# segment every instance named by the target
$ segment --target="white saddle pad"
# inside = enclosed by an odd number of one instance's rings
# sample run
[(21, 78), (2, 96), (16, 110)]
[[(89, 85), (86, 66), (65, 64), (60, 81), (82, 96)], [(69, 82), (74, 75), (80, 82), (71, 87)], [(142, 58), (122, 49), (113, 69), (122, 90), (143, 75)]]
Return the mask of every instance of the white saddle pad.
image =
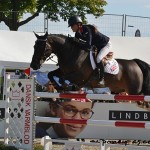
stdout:
[(119, 70), (119, 67), (118, 62), (114, 59), (110, 59), (112, 60), (107, 61), (106, 65), (104, 67), (104, 72), (112, 74), (116, 75), (114, 74), (118, 74)]
[[(104, 72), (108, 73), (113, 74), (113, 75), (118, 74), (119, 70), (119, 66), (117, 61), (115, 59), (111, 59), (110, 61), (109, 59), (104, 67)], [(92, 51), (90, 51), (90, 57), (91, 63), (93, 70), (97, 67), (96, 66), (92, 53)]]

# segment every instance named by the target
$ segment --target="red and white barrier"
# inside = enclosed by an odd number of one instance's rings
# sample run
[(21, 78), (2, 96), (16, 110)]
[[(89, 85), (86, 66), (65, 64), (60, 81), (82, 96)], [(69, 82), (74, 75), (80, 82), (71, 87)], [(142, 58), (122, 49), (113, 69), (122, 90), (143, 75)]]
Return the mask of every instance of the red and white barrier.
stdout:
[(105, 101), (109, 100), (124, 101), (122, 100), (131, 101), (149, 101), (150, 103), (150, 96), (138, 95), (116, 95), (100, 94), (76, 94), (66, 93), (68, 94), (64, 93), (57, 93), (41, 92), (35, 92), (35, 96), (37, 97), (50, 98), (77, 98), (75, 99), (80, 98), (94, 99), (97, 100), (107, 100)]
[(49, 123), (49, 122), (53, 123), (57, 123), (72, 124), (83, 124), (90, 125), (103, 126), (118, 127), (126, 127), (141, 128), (147, 128), (149, 129), (150, 128), (150, 124), (148, 121), (147, 123), (143, 122), (135, 122), (119, 121), (103, 120), (93, 120), (91, 119), (87, 120), (71, 119), (65, 119), (50, 117), (45, 117), (35, 116), (35, 119), (34, 120), (38, 122), (42, 122)]

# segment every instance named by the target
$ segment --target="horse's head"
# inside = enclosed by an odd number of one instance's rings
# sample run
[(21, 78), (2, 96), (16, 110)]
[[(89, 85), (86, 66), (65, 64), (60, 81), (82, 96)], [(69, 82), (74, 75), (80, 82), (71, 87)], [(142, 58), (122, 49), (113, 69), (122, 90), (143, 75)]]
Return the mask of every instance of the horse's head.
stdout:
[(40, 69), (41, 66), (45, 61), (51, 54), (52, 53), (52, 49), (50, 45), (47, 41), (48, 33), (47, 33), (44, 35), (40, 36), (35, 33), (34, 33), (37, 38), (37, 40), (35, 42), (34, 48), (34, 52), (30, 66), (32, 68), (35, 70)]
[(35, 35), (37, 38), (37, 39), (34, 46), (34, 53), (32, 59), (32, 63), (31, 61), (30, 67), (34, 69), (35, 70), (40, 69), (40, 68), (42, 64), (43, 63), (47, 60), (51, 58), (49, 57), (53, 52), (58, 58), (58, 54), (60, 57), (62, 53), (62, 51), (64, 48), (65, 40), (67, 37), (67, 36), (60, 34), (52, 34), (48, 35), (48, 33), (44, 34), (46, 35), (40, 36), (35, 33)]

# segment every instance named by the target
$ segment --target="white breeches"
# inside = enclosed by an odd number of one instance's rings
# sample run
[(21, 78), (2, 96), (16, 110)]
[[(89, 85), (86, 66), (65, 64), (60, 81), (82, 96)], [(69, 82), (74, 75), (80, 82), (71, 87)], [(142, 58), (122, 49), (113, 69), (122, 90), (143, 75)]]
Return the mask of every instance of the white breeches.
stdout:
[(105, 57), (111, 50), (112, 52), (112, 46), (110, 40), (107, 45), (103, 48), (101, 49), (97, 56), (97, 63), (100, 63), (104, 56)]

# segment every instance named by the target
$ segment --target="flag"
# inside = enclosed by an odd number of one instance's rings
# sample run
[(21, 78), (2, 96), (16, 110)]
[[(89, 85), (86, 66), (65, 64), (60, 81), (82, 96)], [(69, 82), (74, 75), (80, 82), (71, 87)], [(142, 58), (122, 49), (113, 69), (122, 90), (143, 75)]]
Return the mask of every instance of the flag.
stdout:
[(30, 68), (26, 68), (28, 69), (23, 70), (23, 74), (24, 73), (29, 76), (30, 76), (31, 71)]

